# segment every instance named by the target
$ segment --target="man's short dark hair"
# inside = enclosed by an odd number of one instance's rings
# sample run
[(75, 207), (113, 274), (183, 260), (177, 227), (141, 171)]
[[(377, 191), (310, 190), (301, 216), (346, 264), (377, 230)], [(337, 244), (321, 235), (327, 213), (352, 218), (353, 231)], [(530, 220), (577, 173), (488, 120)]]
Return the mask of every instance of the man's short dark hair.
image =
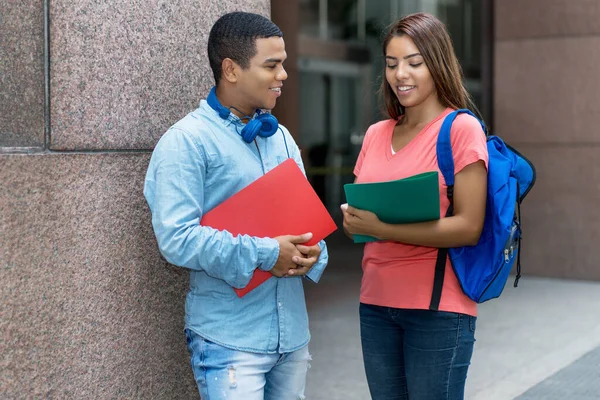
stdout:
[(208, 55), (211, 68), (217, 85), (221, 79), (222, 71), (222, 63), (225, 58), (230, 58), (243, 68), (248, 68), (250, 64), (250, 59), (256, 55), (256, 39), (263, 38), (278, 37), (282, 37), (283, 35), (279, 27), (267, 18), (258, 14), (243, 12), (233, 12), (221, 16), (215, 23), (211, 29), (208, 41)]

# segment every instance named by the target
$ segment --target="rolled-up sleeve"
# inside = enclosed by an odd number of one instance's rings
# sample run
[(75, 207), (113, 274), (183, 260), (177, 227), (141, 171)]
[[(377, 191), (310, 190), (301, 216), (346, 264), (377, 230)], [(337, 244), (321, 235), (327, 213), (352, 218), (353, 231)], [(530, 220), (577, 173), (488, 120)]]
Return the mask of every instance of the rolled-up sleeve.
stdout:
[(321, 251), (318, 261), (317, 261), (306, 275), (306, 278), (310, 280), (315, 283), (318, 283), (328, 263), (328, 252), (326, 244), (323, 239), (319, 244)]

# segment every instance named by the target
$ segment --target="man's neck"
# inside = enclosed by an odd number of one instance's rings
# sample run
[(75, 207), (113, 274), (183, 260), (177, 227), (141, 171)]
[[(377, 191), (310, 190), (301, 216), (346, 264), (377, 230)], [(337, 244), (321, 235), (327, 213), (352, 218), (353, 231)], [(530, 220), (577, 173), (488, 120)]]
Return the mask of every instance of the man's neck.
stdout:
[(256, 110), (250, 110), (244, 107), (231, 89), (223, 87), (221, 84), (216, 90), (216, 94), (217, 98), (223, 107), (229, 108), (232, 113), (241, 119), (248, 117), (252, 118)]

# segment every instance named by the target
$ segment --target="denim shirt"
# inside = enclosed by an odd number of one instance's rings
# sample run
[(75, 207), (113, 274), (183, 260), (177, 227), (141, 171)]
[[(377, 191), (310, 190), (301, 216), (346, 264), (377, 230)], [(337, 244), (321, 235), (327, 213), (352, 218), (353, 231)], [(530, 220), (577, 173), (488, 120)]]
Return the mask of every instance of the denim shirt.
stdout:
[[(294, 351), (306, 345), (310, 338), (302, 277), (271, 278), (240, 299), (232, 288), (243, 288), (248, 284), (256, 268), (268, 271), (274, 267), (279, 254), (279, 245), (275, 239), (232, 234), (198, 224), (203, 215), (287, 159), (289, 154), (304, 172), (298, 147), (284, 126), (269, 138), (257, 137), (255, 142), (246, 143), (237, 132), (244, 126), (234, 114), (223, 120), (203, 99), (199, 107), (179, 121), (164, 134), (154, 149), (145, 180), (144, 194), (151, 210), (153, 227), (161, 254), (172, 264), (190, 269), (190, 285), (185, 304), (185, 326), (206, 339), (232, 349), (260, 353), (284, 353)], [(305, 277), (317, 283), (328, 261), (328, 255), (325, 243), (320, 241), (321, 253), (318, 261)], [(252, 213), (252, 204), (248, 204), (246, 212)]]

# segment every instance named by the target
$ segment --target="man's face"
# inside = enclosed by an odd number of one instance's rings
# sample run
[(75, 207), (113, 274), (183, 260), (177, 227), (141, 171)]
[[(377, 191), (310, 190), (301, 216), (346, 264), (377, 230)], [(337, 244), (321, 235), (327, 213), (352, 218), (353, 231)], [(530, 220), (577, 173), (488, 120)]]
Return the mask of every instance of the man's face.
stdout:
[(249, 112), (251, 116), (256, 109), (265, 109), (270, 110), (274, 108), (278, 97), (281, 95), (283, 81), (287, 79), (287, 74), (283, 66), (283, 63), (287, 57), (283, 38), (277, 37), (264, 38), (256, 39), (256, 47), (257, 53), (250, 61), (249, 67), (245, 69), (241, 69), (237, 84), (239, 104), (244, 112)]

